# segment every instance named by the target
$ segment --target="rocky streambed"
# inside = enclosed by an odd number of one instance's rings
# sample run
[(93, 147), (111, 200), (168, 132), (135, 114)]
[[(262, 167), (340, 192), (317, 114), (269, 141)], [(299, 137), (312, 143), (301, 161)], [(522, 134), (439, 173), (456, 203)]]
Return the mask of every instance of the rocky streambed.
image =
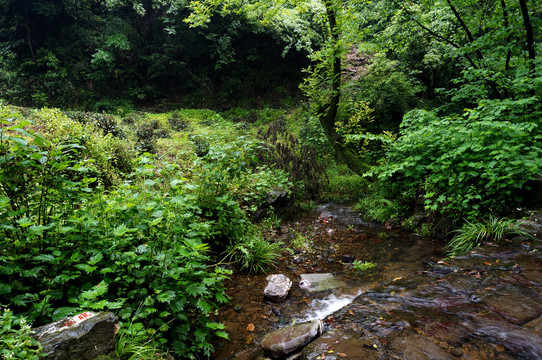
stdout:
[[(476, 249), (466, 256), (442, 261), (441, 244), (392, 227), (365, 223), (346, 206), (334, 203), (277, 230), (271, 236), (288, 248), (294, 242), (301, 243), (299, 233), (307, 240), (306, 246), (287, 250), (274, 272), (286, 275), (293, 283), (288, 298), (279, 302), (265, 300), (263, 296), (267, 275), (234, 274), (227, 285), (232, 301), (221, 313), (219, 320), (225, 323), (231, 339), (216, 344), (216, 359), (266, 359), (269, 355), (278, 358), (330, 359), (542, 359), (542, 241), (517, 238), (504, 245), (488, 245)], [(292, 354), (269, 351), (264, 353), (262, 347), (266, 342), (287, 343), (292, 339), (292, 329), (303, 327), (315, 335)], [(377, 263), (376, 271), (366, 273), (355, 270), (350, 263), (355, 259)], [(538, 234), (542, 234), (542, 220), (535, 218), (526, 225)], [(308, 279), (316, 283), (310, 288), (299, 287), (299, 282)], [(324, 276), (326, 286), (318, 287), (318, 276)]]

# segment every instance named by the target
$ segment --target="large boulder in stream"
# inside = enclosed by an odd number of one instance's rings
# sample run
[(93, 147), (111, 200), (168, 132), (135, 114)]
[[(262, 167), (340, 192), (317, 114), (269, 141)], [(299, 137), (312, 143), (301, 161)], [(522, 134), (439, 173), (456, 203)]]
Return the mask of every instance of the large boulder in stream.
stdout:
[(85, 312), (70, 318), (61, 320), (34, 329), (35, 337), (43, 346), (43, 351), (48, 355), (47, 360), (81, 360), (114, 359), (110, 356), (114, 350), (115, 346), (115, 341), (114, 339), (119, 327), (118, 321), (114, 314), (110, 312), (95, 313)]
[(270, 333), (266, 334), (261, 342), (261, 346), (268, 355), (275, 359), (281, 359), (287, 355), (300, 350), (321, 334), (323, 331), (323, 323), (319, 320), (315, 320), (310, 322), (288, 326)]
[(283, 274), (275, 274), (267, 276), (268, 283), (264, 291), (264, 297), (272, 301), (280, 301), (286, 299), (287, 296), (292, 285), (292, 281), (288, 277)]

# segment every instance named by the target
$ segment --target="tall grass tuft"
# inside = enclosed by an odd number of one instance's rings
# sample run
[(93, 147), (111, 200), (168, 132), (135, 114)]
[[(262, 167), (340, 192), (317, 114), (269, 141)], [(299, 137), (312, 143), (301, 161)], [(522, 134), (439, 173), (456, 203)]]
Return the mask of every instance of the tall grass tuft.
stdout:
[(260, 273), (265, 272), (276, 266), (276, 260), (279, 255), (278, 245), (275, 243), (271, 243), (260, 237), (252, 237), (249, 239), (238, 243), (229, 251), (229, 255), (233, 258), (234, 261), (241, 265), (241, 270), (247, 270), (252, 273)]
[(498, 243), (503, 241), (507, 235), (518, 236), (533, 237), (527, 231), (519, 227), (513, 219), (500, 218), (490, 215), (489, 219), (479, 222), (471, 222), (467, 221), (461, 228), (454, 231), (456, 234), (449, 243), (445, 247), (449, 256), (455, 256), (467, 253), (473, 248), (484, 244), (490, 241)]

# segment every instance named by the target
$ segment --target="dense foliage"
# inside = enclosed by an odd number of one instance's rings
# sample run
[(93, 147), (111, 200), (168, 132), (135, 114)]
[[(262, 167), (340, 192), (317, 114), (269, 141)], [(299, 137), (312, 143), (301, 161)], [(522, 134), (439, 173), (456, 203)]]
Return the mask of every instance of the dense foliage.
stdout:
[[(62, 111), (46, 109), (23, 114), (15, 108), (2, 105), (0, 136), (0, 230), (2, 234), (0, 245), (0, 303), (37, 325), (66, 317), (82, 310), (115, 310), (124, 326), (122, 332), (125, 338), (140, 338), (143, 333), (147, 342), (151, 339), (151, 352), (173, 351), (182, 358), (211, 353), (210, 336), (227, 337), (222, 325), (208, 319), (228, 299), (221, 282), (231, 273), (215, 263), (225, 255), (238, 261), (241, 267), (253, 271), (262, 271), (273, 265), (278, 249), (264, 240), (246, 215), (266, 205), (265, 194), (272, 189), (281, 187), (288, 195), (292, 186), (285, 172), (258, 165), (256, 154), (264, 145), (259, 141), (241, 137), (234, 140), (235, 133), (208, 134), (209, 148), (204, 156), (197, 158), (197, 145), (187, 154), (175, 155), (195, 162), (189, 173), (180, 166), (147, 153), (131, 160), (130, 167), (100, 168), (102, 159), (114, 155), (118, 138), (94, 125), (71, 120)], [(215, 119), (201, 130), (212, 131), (216, 128), (236, 128), (213, 112), (209, 112)], [(124, 126), (125, 145), (129, 156), (135, 156), (136, 146), (129, 144), (138, 137)], [(85, 126), (91, 139), (75, 142)], [(108, 190), (104, 192), (105, 179), (114, 179), (108, 185)], [(100, 118), (100, 116), (87, 114), (85, 118)], [(203, 126), (191, 121), (191, 127)], [(114, 163), (110, 157), (102, 163)], [(170, 130), (178, 136), (188, 135)]]
[[(485, 4), (493, 10), (489, 16), (485, 9), (476, 9), (474, 2), (448, 2), (436, 5), (431, 2), (423, 2), (416, 6), (397, 3), (395, 16), (403, 20), (386, 30), (395, 37), (412, 42), (403, 32), (417, 30), (446, 48), (440, 56), (458, 61), (461, 71), (447, 88), (435, 93), (442, 98), (440, 106), (424, 110), (412, 110), (402, 120), (399, 139), (391, 146), (383, 165), (374, 170), (382, 180), (387, 198), (402, 198), (412, 210), (420, 198), (426, 212), (444, 215), (456, 222), (464, 218), (473, 219), (488, 213), (506, 213), (521, 205), (526, 182), (540, 175), (542, 167), (540, 142), (542, 131), (540, 127), (541, 112), (540, 101), (541, 92), (540, 83), (541, 76), (540, 61), (532, 56), (535, 44), (529, 41), (529, 22), (540, 23), (539, 10), (533, 3), (533, 15), (527, 18), (520, 8), (521, 3), (492, 2)], [(433, 45), (427, 44), (425, 58), (434, 55)], [(404, 56), (401, 49), (393, 49), (399, 58)], [(482, 18), (483, 27), (474, 27)], [(521, 43), (526, 39), (527, 51)], [(411, 42), (408, 46), (421, 46)], [(462, 9), (472, 9), (470, 14)], [(432, 17), (437, 12), (442, 16)]]
[[(0, 98), (17, 105), (60, 106), (108, 113), (19, 108), (0, 103), (0, 304), (38, 324), (63, 317), (83, 309), (113, 309), (123, 321), (117, 348), (122, 358), (173, 351), (183, 359), (211, 354), (210, 336), (227, 337), (222, 325), (208, 319), (227, 299), (221, 282), (228, 276), (221, 259), (234, 260), (243, 271), (264, 271), (276, 264), (279, 246), (265, 241), (253, 220), (272, 216), (282, 200), (360, 199), (358, 207), (368, 217), (382, 221), (395, 219), (427, 236), (434, 231), (461, 228), (449, 247), (453, 255), (514, 228), (498, 216), (508, 216), (525, 203), (531, 181), (542, 176), (542, 32), (542, 5), (526, 0), (422, 0), (418, 1), (258, 0), (241, 1), (111, 0), (83, 1), (7, 0), (0, 3)], [(24, 325), (20, 330), (10, 311), (3, 314), (8, 338), (24, 343), (20, 351), (37, 352)], [(158, 114), (136, 110), (150, 105), (176, 111)], [(185, 106), (219, 108), (224, 111), (181, 109)], [(299, 88), (304, 95), (303, 102), (292, 102)]]
[(23, 317), (14, 315), (12, 311), (8, 309), (2, 309), (2, 313), (0, 317), (0, 357), (3, 359), (28, 359), (35, 360), (39, 358), (41, 354), (41, 346), (39, 342), (32, 337), (32, 332), (30, 326)]
[(20, 105), (44, 106), (49, 105), (76, 106), (94, 110), (129, 111), (136, 105), (178, 102), (193, 106), (225, 106), (231, 101), (258, 104), (264, 100), (272, 102), (295, 94), (301, 67), (306, 63), (302, 54), (295, 49), (283, 53), (286, 41), (272, 32), (263, 32), (242, 18), (231, 16), (215, 17), (206, 28), (192, 29), (183, 20), (190, 15), (190, 8), (185, 2), (153, 0), (139, 1), (54, 1), (9, 0), (0, 2), (0, 96)]

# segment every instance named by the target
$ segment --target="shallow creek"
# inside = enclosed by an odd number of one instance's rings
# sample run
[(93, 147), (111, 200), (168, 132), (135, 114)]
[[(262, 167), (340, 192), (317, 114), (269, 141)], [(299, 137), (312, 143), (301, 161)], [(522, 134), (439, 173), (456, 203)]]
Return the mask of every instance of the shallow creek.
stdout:
[[(328, 204), (267, 234), (271, 239), (291, 248), (299, 232), (307, 239), (306, 245), (295, 251), (285, 251), (276, 268), (270, 273), (283, 273), (294, 282), (290, 294), (284, 302), (274, 303), (263, 300), (267, 274), (254, 275), (235, 272), (226, 284), (231, 302), (221, 310), (218, 320), (225, 324), (231, 340), (216, 342), (214, 359), (255, 359), (262, 355), (259, 343), (265, 334), (288, 325), (318, 319), (324, 320), (327, 332), (304, 350), (302, 359), (489, 359), (542, 358), (542, 290), (542, 260), (540, 243), (524, 242), (515, 248), (487, 246), (464, 258), (457, 258), (452, 262), (436, 264), (442, 257), (442, 244), (396, 228), (363, 222), (346, 204)], [(299, 287), (300, 274), (333, 273), (336, 288), (312, 292)], [(377, 263), (377, 270), (365, 275), (343, 261), (353, 259)], [(427, 261), (434, 265), (428, 268)]]

